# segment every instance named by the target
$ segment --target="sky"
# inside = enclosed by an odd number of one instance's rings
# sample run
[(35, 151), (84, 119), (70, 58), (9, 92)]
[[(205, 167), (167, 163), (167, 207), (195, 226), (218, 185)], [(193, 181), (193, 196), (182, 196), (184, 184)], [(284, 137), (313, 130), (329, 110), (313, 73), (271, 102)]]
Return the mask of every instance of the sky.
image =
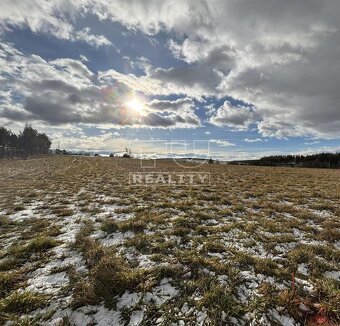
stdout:
[(105, 0), (2, 0), (0, 4), (0, 125), (17, 132), (27, 123), (50, 136), (53, 148), (117, 152), (129, 146), (133, 152), (144, 151), (163, 153), (194, 153), (227, 160), (257, 158), (265, 155), (328, 152), (340, 151), (340, 1), (336, 0), (180, 0), (127, 0), (123, 1)]

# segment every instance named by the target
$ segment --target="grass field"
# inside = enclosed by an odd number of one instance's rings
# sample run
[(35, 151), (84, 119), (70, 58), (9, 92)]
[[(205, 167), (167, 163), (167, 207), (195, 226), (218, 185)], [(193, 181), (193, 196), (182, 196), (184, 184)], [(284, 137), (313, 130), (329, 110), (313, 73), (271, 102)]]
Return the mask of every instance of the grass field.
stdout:
[[(139, 160), (116, 158), (47, 157), (37, 159), (0, 162), (0, 324), (13, 322), (17, 325), (282, 325), (336, 325), (340, 323), (340, 207), (339, 170), (280, 168), (204, 164), (197, 170), (211, 173), (211, 186), (198, 187), (154, 186), (138, 187), (129, 185), (129, 172), (141, 171)], [(158, 161), (155, 171), (183, 171), (181, 167), (170, 161)]]

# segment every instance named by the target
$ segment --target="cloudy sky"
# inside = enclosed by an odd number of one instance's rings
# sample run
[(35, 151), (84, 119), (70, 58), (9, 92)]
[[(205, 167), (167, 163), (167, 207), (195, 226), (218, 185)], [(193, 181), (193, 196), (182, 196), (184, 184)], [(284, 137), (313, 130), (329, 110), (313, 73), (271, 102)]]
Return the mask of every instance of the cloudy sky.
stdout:
[(171, 141), (181, 149), (182, 142), (195, 140), (209, 144), (210, 152), (216, 158), (247, 158), (277, 153), (303, 153), (340, 150), (340, 0), (334, 0), (180, 0), (145, 0), (133, 1), (95, 0), (2, 0), (0, 5), (0, 124), (17, 132), (27, 122), (48, 134), (53, 140), (53, 146), (62, 148), (119, 151), (130, 141)]

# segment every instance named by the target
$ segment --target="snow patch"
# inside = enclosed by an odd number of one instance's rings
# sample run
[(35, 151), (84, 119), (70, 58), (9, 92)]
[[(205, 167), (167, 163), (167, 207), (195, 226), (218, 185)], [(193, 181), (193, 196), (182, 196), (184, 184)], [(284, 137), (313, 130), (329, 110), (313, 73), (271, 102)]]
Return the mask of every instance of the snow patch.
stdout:
[(129, 326), (137, 326), (141, 324), (143, 320), (144, 314), (145, 313), (141, 310), (136, 310), (138, 311), (133, 311), (131, 315), (130, 321), (128, 325)]
[(155, 302), (156, 305), (161, 305), (173, 298), (179, 294), (179, 291), (174, 287), (170, 284), (170, 278), (163, 278), (161, 281), (159, 286), (154, 287), (152, 293), (148, 292), (146, 293), (145, 298), (146, 302), (151, 302), (151, 301)]
[(327, 271), (324, 273), (325, 277), (333, 279), (337, 281), (340, 281), (340, 271)]
[(128, 231), (123, 233), (121, 232), (117, 232), (113, 234), (106, 238), (102, 239), (99, 240), (100, 243), (105, 246), (112, 246), (121, 244), (125, 242), (125, 240), (134, 236), (134, 233), (130, 231)]
[(37, 292), (42, 292), (48, 294), (56, 294), (62, 287), (67, 285), (69, 281), (69, 279), (66, 273), (67, 272), (62, 272), (58, 273), (49, 275), (40, 275), (34, 278), (29, 279), (28, 281), (29, 287), (28, 285), (27, 290)]
[(131, 293), (128, 291), (126, 291), (117, 302), (117, 306), (119, 309), (124, 308), (130, 308), (134, 306), (139, 302), (141, 298), (141, 294), (137, 293)]

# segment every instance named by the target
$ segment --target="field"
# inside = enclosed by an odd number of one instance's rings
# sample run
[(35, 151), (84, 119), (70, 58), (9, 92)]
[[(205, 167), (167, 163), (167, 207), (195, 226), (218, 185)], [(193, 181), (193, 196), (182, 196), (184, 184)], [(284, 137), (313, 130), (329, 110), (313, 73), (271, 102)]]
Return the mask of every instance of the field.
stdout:
[[(28, 160), (0, 161), (0, 324), (30, 325), (269, 325), (337, 325), (340, 321), (340, 229), (339, 170), (258, 167), (215, 164), (202, 166), (196, 171), (211, 172), (211, 186), (129, 186), (129, 172), (141, 171), (139, 160), (117, 158), (47, 157)], [(181, 167), (170, 161), (158, 161), (155, 171), (183, 171)]]

